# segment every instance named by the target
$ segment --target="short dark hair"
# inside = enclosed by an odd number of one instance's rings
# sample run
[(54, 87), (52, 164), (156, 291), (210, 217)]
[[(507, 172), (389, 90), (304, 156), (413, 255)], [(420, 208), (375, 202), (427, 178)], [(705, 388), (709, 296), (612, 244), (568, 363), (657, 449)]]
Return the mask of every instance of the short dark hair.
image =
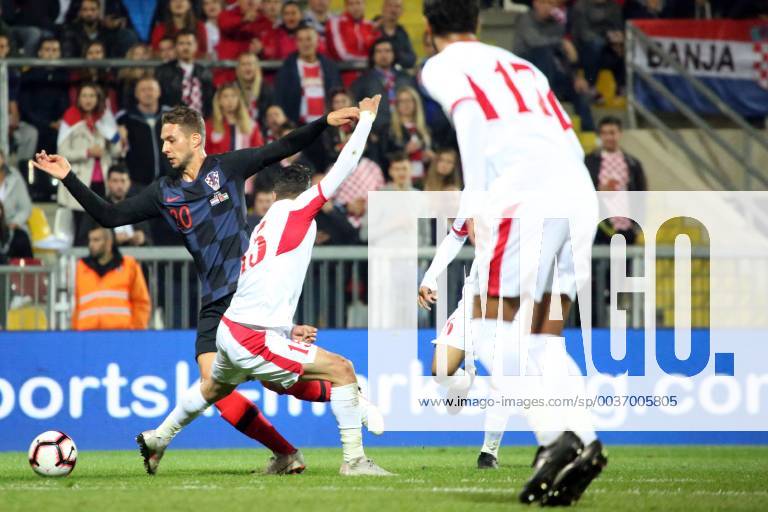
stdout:
[(129, 171), (126, 165), (123, 163), (118, 162), (110, 166), (107, 173), (107, 178), (111, 177), (112, 174), (129, 174)]
[(175, 107), (171, 110), (163, 114), (162, 119), (162, 124), (175, 124), (181, 126), (187, 133), (199, 133), (204, 140), (205, 138), (205, 124), (202, 115), (196, 110), (184, 105), (180, 105)]
[(397, 162), (410, 161), (408, 155), (403, 151), (396, 151), (388, 154), (388, 160), (390, 164)]
[(178, 42), (179, 38), (185, 36), (192, 36), (195, 40), (197, 43), (197, 34), (195, 31), (188, 29), (183, 29), (178, 32), (175, 35), (173, 39), (174, 43)]
[(58, 38), (51, 36), (47, 37), (42, 37), (39, 42), (37, 48), (37, 52), (39, 53), (45, 43), (54, 42), (55, 42), (61, 46), (61, 42)]
[(424, 0), (423, 9), (423, 13), (434, 35), (440, 36), (452, 33), (473, 33), (477, 30), (480, 8), (478, 0)]
[(609, 115), (600, 119), (598, 126), (598, 131), (604, 127), (608, 125), (612, 125), (616, 126), (619, 130), (622, 130), (622, 120), (615, 116)]
[(377, 47), (383, 44), (389, 44), (395, 53), (395, 47), (392, 39), (385, 37), (380, 37), (374, 41), (370, 48), (369, 52), (368, 67), (373, 69), (374, 65), (374, 58), (375, 52)]
[(294, 197), (297, 196), (309, 188), (311, 183), (312, 170), (308, 167), (299, 163), (294, 163), (275, 173), (273, 190), (278, 198)]
[(282, 5), (281, 8), (281, 13), (286, 7), (290, 6), (294, 6), (300, 10), (301, 10), (301, 8), (298, 2), (294, 0), (285, 0)]

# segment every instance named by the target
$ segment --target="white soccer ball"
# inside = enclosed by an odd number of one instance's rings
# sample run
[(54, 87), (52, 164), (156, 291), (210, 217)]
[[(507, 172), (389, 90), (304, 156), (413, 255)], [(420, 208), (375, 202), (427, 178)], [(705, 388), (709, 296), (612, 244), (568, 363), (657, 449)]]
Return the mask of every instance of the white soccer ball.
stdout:
[(65, 434), (59, 431), (46, 431), (35, 438), (30, 445), (28, 453), (30, 466), (38, 475), (50, 477), (61, 477), (69, 475), (74, 469), (77, 459), (77, 449), (73, 440)]

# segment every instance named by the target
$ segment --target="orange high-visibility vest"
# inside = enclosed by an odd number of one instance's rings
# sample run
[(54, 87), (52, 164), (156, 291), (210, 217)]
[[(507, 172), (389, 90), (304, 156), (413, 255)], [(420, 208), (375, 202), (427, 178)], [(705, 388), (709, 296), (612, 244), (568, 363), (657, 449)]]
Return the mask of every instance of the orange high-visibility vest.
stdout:
[(72, 329), (77, 330), (110, 330), (147, 329), (150, 313), (150, 300), (142, 270), (134, 258), (123, 255), (122, 264), (101, 276), (81, 259), (77, 264), (75, 290), (75, 304), (72, 320)]

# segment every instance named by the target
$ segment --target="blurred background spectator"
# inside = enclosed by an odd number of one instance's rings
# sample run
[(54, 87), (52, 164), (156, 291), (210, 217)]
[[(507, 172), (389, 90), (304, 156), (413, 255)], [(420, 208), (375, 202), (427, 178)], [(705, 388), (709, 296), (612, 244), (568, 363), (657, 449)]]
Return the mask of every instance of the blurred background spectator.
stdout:
[[(123, 68), (118, 71), (116, 89), (117, 87), (118, 106), (122, 109), (128, 109), (136, 105), (135, 90), (136, 83), (142, 78), (150, 76), (154, 76), (154, 68), (138, 67), (133, 68)], [(152, 57), (150, 47), (143, 43), (138, 43), (129, 49), (126, 55), (126, 59), (138, 61), (145, 61)]]
[(340, 86), (341, 80), (338, 68), (332, 60), (318, 53), (317, 43), (318, 39), (316, 31), (312, 27), (304, 26), (297, 32), (298, 51), (286, 58), (277, 74), (275, 100), (283, 109), (285, 113), (294, 123), (303, 124), (316, 120), (324, 115), (326, 106), (326, 97), (331, 90)]
[[(351, 135), (354, 128), (352, 124), (342, 125), (342, 126), (326, 128), (321, 137), (325, 161), (317, 168), (327, 170), (338, 158), (338, 156)], [(333, 111), (354, 106), (354, 101), (349, 91), (343, 88), (338, 88), (333, 90), (328, 94), (329, 100), (328, 110)]]
[(412, 163), (409, 157), (405, 152), (399, 151), (388, 155), (388, 174), (390, 181), (383, 186), (380, 190), (387, 191), (416, 191), (417, 189), (413, 186)]
[(416, 84), (414, 78), (406, 72), (394, 67), (395, 58), (394, 49), (391, 41), (387, 39), (379, 39), (371, 47), (369, 58), (369, 69), (362, 74), (350, 87), (357, 102), (366, 97), (372, 97), (378, 94), (382, 94), (382, 100), (374, 124), (374, 129), (384, 132), (390, 123), (390, 113), (396, 102), (396, 91), (405, 86), (415, 88)]
[[(297, 2), (289, 0), (283, 4), (281, 11), (281, 23), (268, 32), (262, 43), (263, 47), (262, 54), (265, 59), (276, 60), (283, 60), (293, 53), (297, 51), (297, 31), (301, 28), (306, 26), (303, 22), (303, 17), (300, 6)], [(321, 53), (325, 53), (325, 48), (317, 38), (315, 44), (316, 52)]]
[[(213, 78), (210, 69), (199, 64), (196, 59), (197, 49), (197, 41), (194, 32), (182, 31), (176, 34), (175, 44), (177, 59), (157, 67), (155, 75), (162, 87), (161, 103), (171, 107), (182, 104), (199, 111), (206, 117), (210, 115), (212, 99), (214, 91)], [(179, 0), (170, 0), (174, 2)]]
[(391, 113), (391, 121), (386, 148), (387, 153), (392, 152), (403, 152), (410, 161), (409, 171), (412, 179), (420, 184), (424, 177), (424, 171), (434, 157), (431, 135), (425, 121), (421, 100), (415, 89), (404, 85), (397, 90), (395, 107)]
[(197, 42), (196, 48), (197, 56), (204, 57), (207, 52), (207, 31), (204, 23), (198, 19), (192, 7), (190, 0), (169, 0), (165, 10), (156, 23), (152, 31), (151, 40), (151, 46), (157, 50), (159, 42), (165, 37), (169, 36), (174, 37), (183, 32), (190, 32), (194, 35)]
[(205, 21), (206, 37), (208, 50), (206, 57), (210, 59), (215, 60), (219, 58), (218, 50), (221, 38), (221, 34), (219, 26), (219, 17), (222, 12), (225, 5), (225, 0), (203, 0), (202, 5), (203, 14)]
[[(221, 34), (221, 39), (218, 52), (219, 58), (233, 60), (245, 52), (260, 53), (262, 49), (262, 39), (272, 28), (272, 23), (259, 9), (261, 3), (257, 0), (238, 0), (235, 4), (224, 10), (219, 16), (219, 27)], [(233, 80), (233, 76), (231, 70), (218, 70), (217, 75), (217, 83)]]
[(459, 190), (462, 188), (460, 168), (459, 164), (460, 160), (457, 151), (451, 148), (445, 148), (436, 150), (423, 182), (423, 191), (450, 191)]
[(391, 40), (395, 53), (395, 63), (405, 69), (412, 69), (416, 63), (416, 55), (409, 37), (403, 26), (398, 23), (403, 13), (403, 0), (383, 0), (381, 14), (374, 20), (374, 24), (384, 38)]
[(339, 16), (331, 17), (328, 21), (326, 33), (329, 55), (336, 60), (345, 61), (363, 60), (368, 58), (370, 48), (380, 35), (377, 29), (372, 22), (365, 20), (365, 0), (345, 0), (345, 11)]
[(598, 71), (603, 68), (609, 69), (613, 74), (619, 89), (623, 89), (625, 73), (623, 60), (624, 24), (620, 5), (612, 0), (577, 0), (571, 12), (572, 34), (578, 53), (580, 63), (584, 70), (585, 78), (594, 91)]
[[(57, 137), (62, 116), (70, 104), (68, 92), (69, 86), (68, 73), (64, 68), (42, 67), (33, 67), (22, 73), (19, 97), (19, 107), (22, 119), (35, 127), (38, 133), (38, 150), (43, 149), (50, 153), (57, 152)], [(50, 201), (55, 189), (52, 179), (42, 171), (36, 170), (31, 185), (33, 201)], [(40, 59), (57, 60), (61, 57), (60, 42), (54, 38), (42, 38), (37, 54)]]
[(251, 230), (255, 229), (261, 220), (265, 215), (275, 200), (275, 193), (270, 189), (257, 189), (254, 195), (252, 214), (248, 216), (247, 221)]
[(133, 257), (122, 255), (114, 244), (113, 232), (105, 228), (97, 227), (88, 232), (88, 242), (89, 256), (78, 260), (75, 277), (75, 296), (72, 323), (72, 330), (103, 330), (148, 329), (151, 306), (146, 283), (140, 266)]
[(267, 108), (265, 115), (265, 143), (273, 142), (279, 138), (285, 126), (290, 123), (283, 109), (278, 105), (272, 105)]
[[(622, 132), (622, 124), (620, 119), (612, 116), (607, 116), (599, 121), (599, 129), (600, 147), (585, 157), (585, 162), (597, 190), (608, 192), (637, 191), (647, 191), (646, 177), (641, 162), (631, 155), (622, 150), (620, 145)], [(637, 225), (632, 221), (624, 217), (613, 217), (599, 224), (596, 239), (596, 243), (610, 244), (610, 238), (615, 234), (622, 234), (627, 238), (627, 243), (631, 244), (635, 242)], [(613, 200), (620, 201), (620, 195)]]
[[(58, 152), (69, 161), (76, 176), (87, 186), (100, 195), (104, 196), (105, 188), (106, 171), (111, 165), (113, 160), (123, 155), (123, 146), (113, 114), (107, 107), (103, 91), (96, 84), (83, 84), (78, 88), (76, 103), (67, 109), (61, 123), (58, 136)], [(87, 232), (83, 229), (83, 208), (61, 183), (58, 188), (57, 203), (67, 211), (74, 212), (72, 234), (76, 243), (84, 241)]]
[(265, 130), (265, 118), (267, 109), (274, 103), (273, 98), (273, 89), (264, 79), (260, 63), (258, 58), (254, 52), (244, 52), (238, 58), (238, 62), (236, 70), (236, 83), (247, 107), (251, 118), (257, 121), (264, 132)]
[(367, 200), (368, 192), (379, 190), (384, 186), (385, 180), (381, 167), (374, 161), (365, 156), (360, 161), (355, 171), (342, 183), (333, 199), (336, 203), (345, 208), (348, 220), (353, 227), (359, 229), (360, 241), (367, 242)]
[(2, 200), (0, 200), (0, 265), (7, 265), (10, 260), (21, 258), (33, 258), (33, 253), (29, 237), (25, 230), (15, 224), (9, 223), (5, 211), (5, 206)]
[[(132, 195), (132, 185), (128, 170), (125, 165), (117, 163), (111, 166), (107, 172), (106, 189), (106, 200), (115, 204), (123, 201)], [(151, 245), (151, 228), (148, 220), (137, 224), (121, 226), (114, 228), (115, 243), (119, 246), (146, 246)], [(98, 227), (98, 223), (92, 218), (86, 214), (87, 232)]]
[(171, 168), (166, 158), (161, 153), (161, 141), (160, 136), (162, 124), (162, 113), (168, 109), (162, 106), (159, 101), (161, 94), (160, 84), (154, 77), (146, 76), (136, 83), (134, 89), (135, 105), (118, 114), (117, 120), (123, 141), (127, 147), (125, 161), (129, 170), (132, 182), (142, 188), (148, 185), (157, 178), (166, 174)]
[(166, 36), (161, 39), (158, 44), (156, 49), (154, 50), (158, 59), (165, 63), (175, 60), (177, 57), (176, 55), (175, 38)]
[(135, 32), (125, 27), (126, 20), (106, 19), (102, 18), (102, 6), (100, 0), (82, 0), (79, 7), (77, 18), (73, 21), (67, 24), (63, 34), (62, 49), (65, 57), (78, 57), (84, 55), (87, 45), (95, 41), (103, 43), (107, 56), (114, 58), (122, 58), (131, 46), (137, 43), (138, 39)]
[(55, 30), (55, 22), (59, 16), (60, 10), (59, 0), (25, 0), (21, 1), (2, 1), (2, 16), (4, 21), (10, 25), (10, 32), (21, 54), (31, 57), (37, 53), (42, 39), (53, 37)]
[[(15, 154), (18, 161), (25, 161), (33, 157), (38, 143), (38, 133), (36, 128), (28, 122), (22, 121), (18, 103), (21, 80), (21, 73), (17, 67), (8, 67), (8, 119), (9, 139), (11, 152)], [(11, 42), (8, 34), (0, 35), (0, 59), (8, 58), (11, 51)]]
[(330, 8), (331, 0), (308, 0), (307, 4), (307, 8), (304, 12), (304, 20), (306, 24), (314, 28), (318, 32), (319, 43), (322, 47), (327, 48), (327, 38), (326, 27), (332, 14)]
[(6, 157), (0, 150), (0, 200), (3, 204), (4, 216), (5, 223), (11, 228), (18, 228), (28, 232), (27, 222), (32, 208), (32, 202), (28, 193), (26, 183), (24, 178), (18, 170), (7, 163)]

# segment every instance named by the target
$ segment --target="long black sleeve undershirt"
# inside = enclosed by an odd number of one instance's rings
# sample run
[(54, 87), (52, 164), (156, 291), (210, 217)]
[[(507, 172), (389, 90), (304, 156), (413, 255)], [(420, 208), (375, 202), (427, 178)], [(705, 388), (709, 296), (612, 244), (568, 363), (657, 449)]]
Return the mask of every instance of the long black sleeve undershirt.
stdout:
[(74, 172), (69, 172), (62, 182), (68, 190), (78, 202), (101, 226), (109, 228), (133, 224), (159, 216), (161, 212), (158, 201), (159, 193), (159, 184), (155, 181), (136, 195), (118, 203), (110, 203), (103, 199), (78, 179)]
[(311, 145), (323, 132), (328, 127), (327, 116), (323, 117), (295, 130), (278, 140), (259, 148), (252, 148), (237, 150), (223, 154), (219, 157), (230, 173), (238, 175), (245, 180), (267, 167), (299, 152)]

